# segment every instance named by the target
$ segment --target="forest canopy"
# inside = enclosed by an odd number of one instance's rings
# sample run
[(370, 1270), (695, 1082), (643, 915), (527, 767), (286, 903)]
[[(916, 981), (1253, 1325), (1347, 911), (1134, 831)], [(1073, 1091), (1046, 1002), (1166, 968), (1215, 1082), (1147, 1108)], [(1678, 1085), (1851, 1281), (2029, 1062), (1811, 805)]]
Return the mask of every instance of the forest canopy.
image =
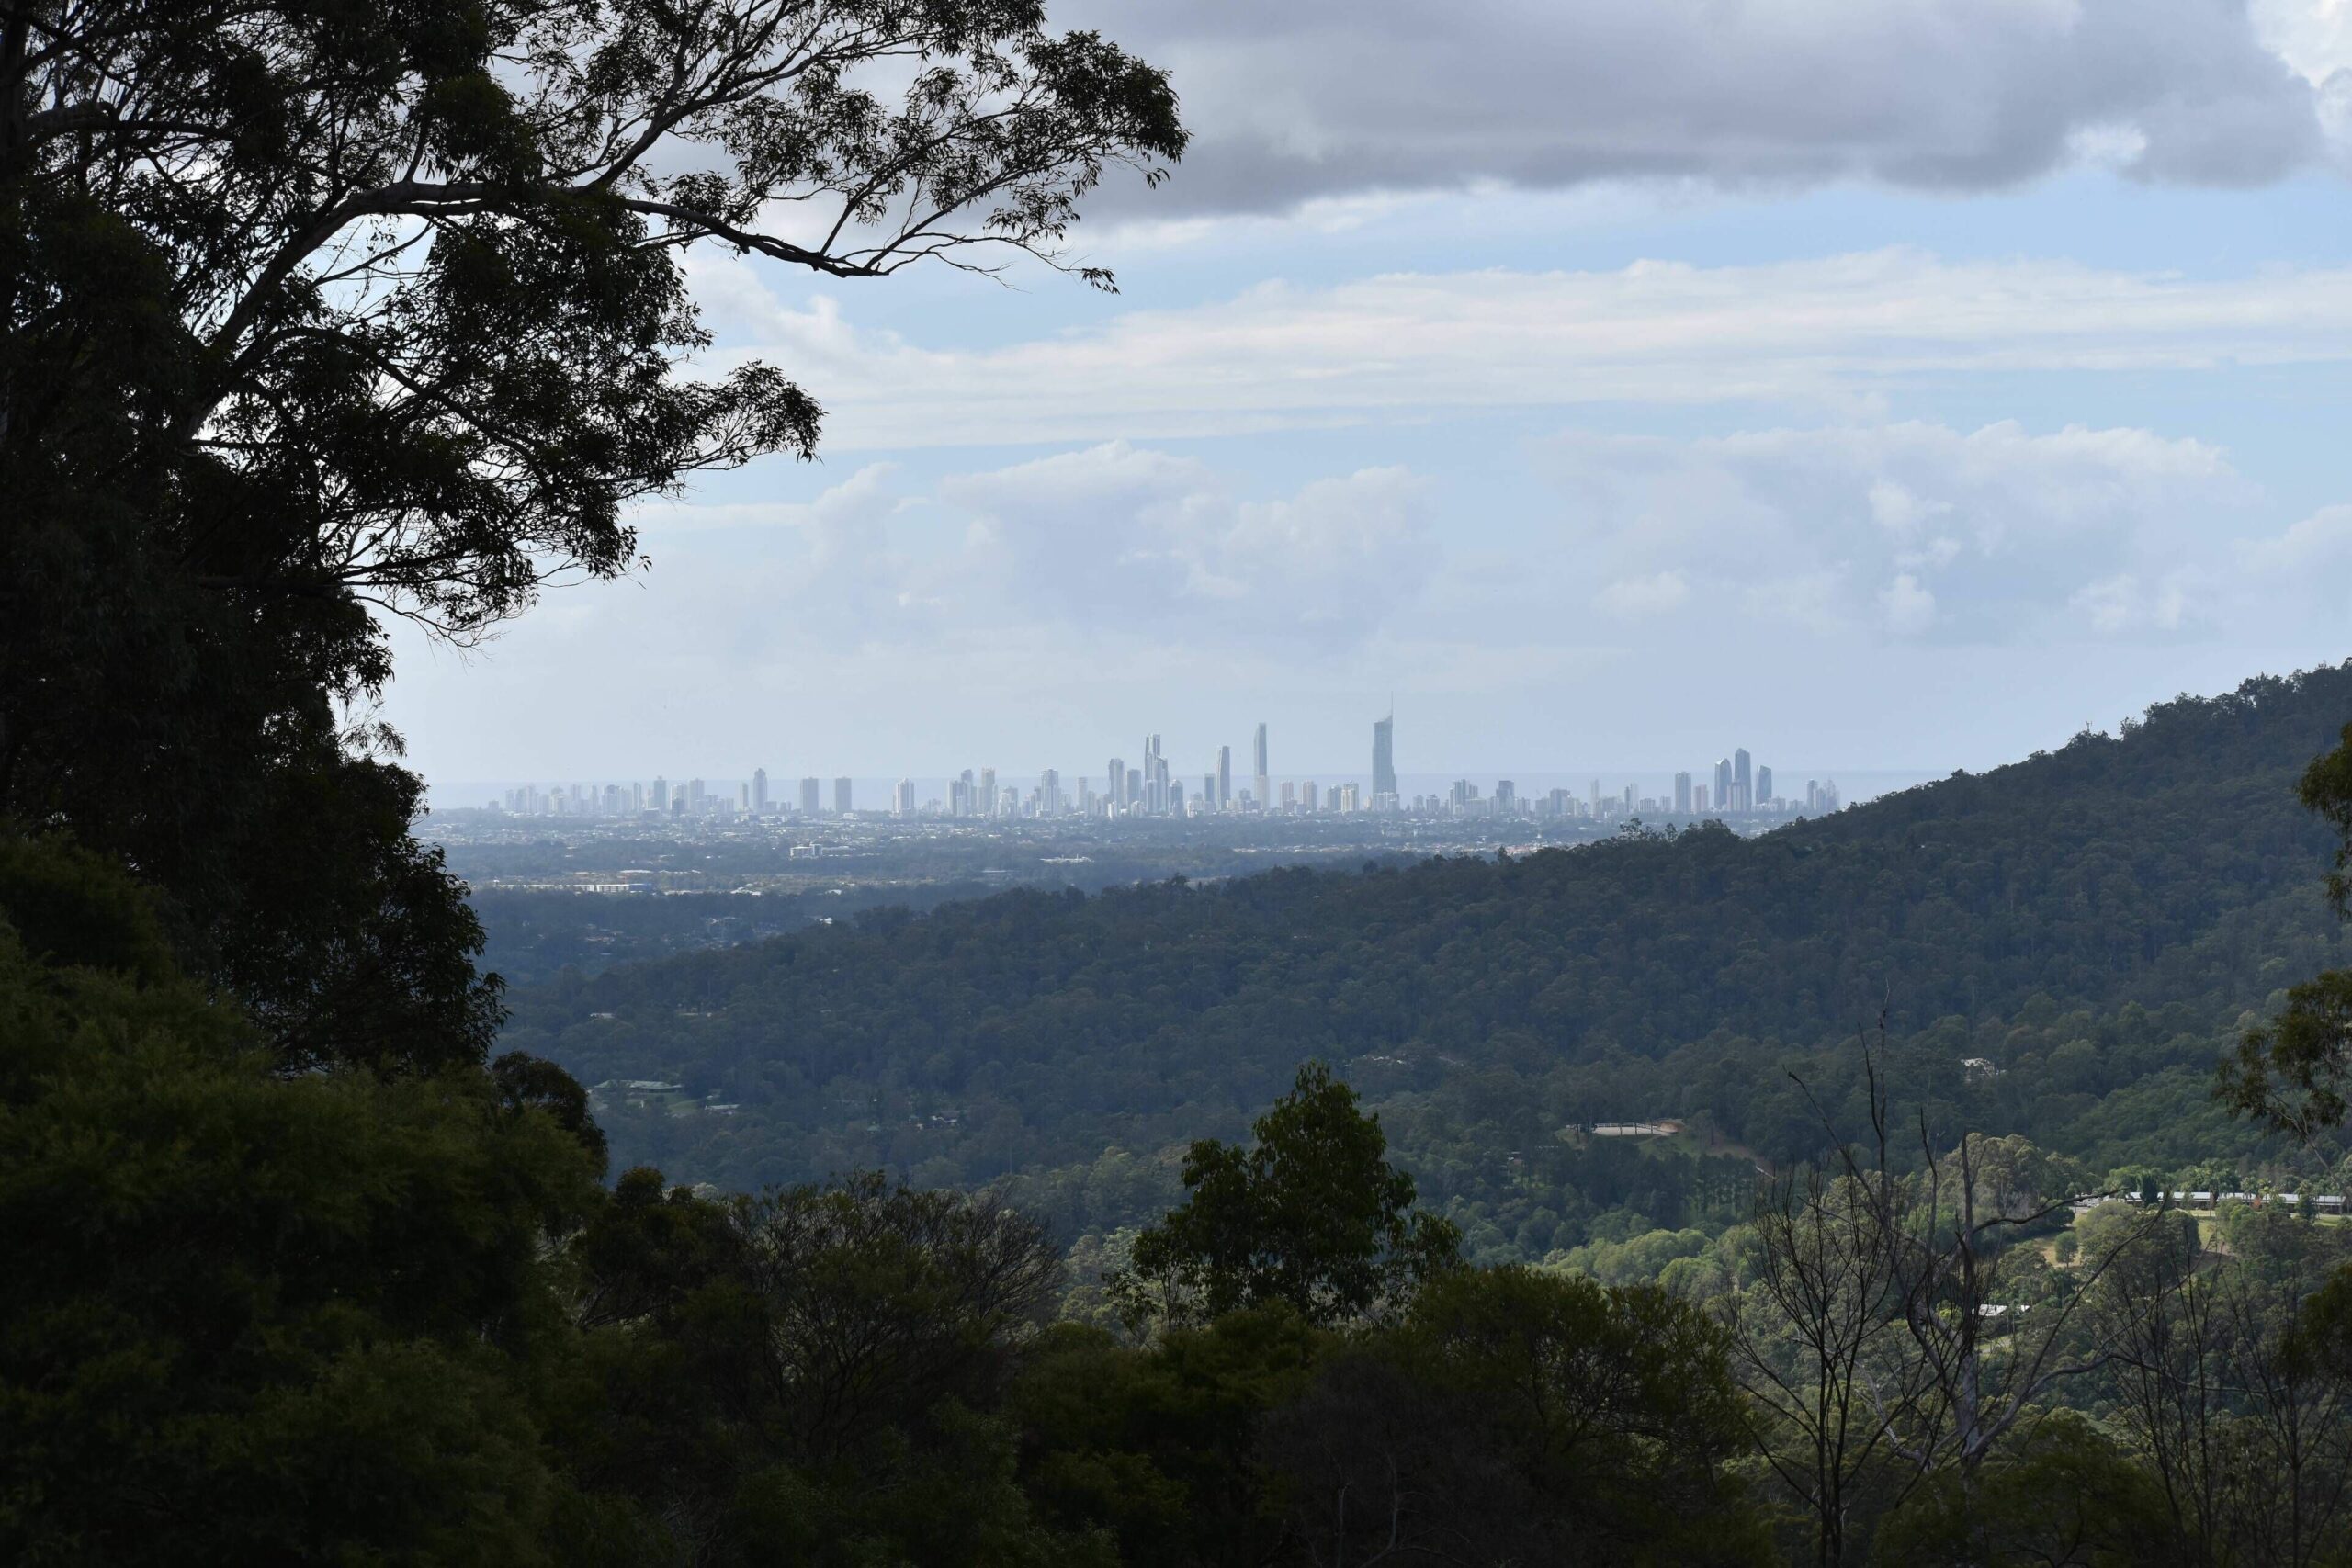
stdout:
[[(1357, 874), (1293, 869), (1206, 886), (1153, 883), (1092, 896), (1017, 892), (913, 915), (884, 911), (736, 948), (552, 980), (517, 992), (508, 1043), (563, 1062), (586, 1081), (655, 1080), (681, 1086), (673, 1096), (607, 1094), (605, 1117), (625, 1151), (725, 1185), (804, 1179), (869, 1166), (967, 1186), (1009, 1179), (1076, 1232), (1141, 1222), (1175, 1190), (1175, 1151), (1195, 1136), (1236, 1136), (1307, 1055), (1329, 1060), (1384, 1117), (1427, 1196), (1450, 1204), (1479, 1255), (1536, 1257), (1590, 1239), (1589, 1225), (1614, 1210), (1670, 1228), (1717, 1213), (1748, 1169), (1732, 1151), (1777, 1161), (1808, 1156), (1821, 1130), (1786, 1071), (1795, 1066), (1833, 1102), (1852, 1092), (1850, 1044), (1884, 1024), (1909, 1091), (1986, 1131), (2024, 1133), (2096, 1167), (2264, 1157), (2260, 1134), (2210, 1102), (2208, 1075), (2249, 1013), (2269, 1010), (2292, 983), (2332, 967), (2341, 938), (2319, 878), (2331, 839), (2296, 797), (2297, 780), (2352, 712), (2352, 666), (2163, 704), (2134, 724), (1982, 775), (1959, 775), (1752, 840), (1711, 827), (1513, 858), (1449, 858)], [(1705, 1129), (1669, 1157), (1559, 1136), (1562, 1127), (1664, 1117)]]

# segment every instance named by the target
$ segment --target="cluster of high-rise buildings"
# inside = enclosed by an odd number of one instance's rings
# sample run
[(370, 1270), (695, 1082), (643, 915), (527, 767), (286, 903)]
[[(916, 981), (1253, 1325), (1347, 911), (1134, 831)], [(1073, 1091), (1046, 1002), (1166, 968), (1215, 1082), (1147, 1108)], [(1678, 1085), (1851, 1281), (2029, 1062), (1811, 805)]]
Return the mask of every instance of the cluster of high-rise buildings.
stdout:
[[(1499, 780), (1488, 796), (1470, 779), (1458, 779), (1445, 795), (1417, 795), (1401, 806), (1408, 814), (1425, 816), (1522, 818), (1595, 820), (1781, 815), (1818, 815), (1840, 809), (1843, 800), (1834, 780), (1808, 780), (1803, 798), (1772, 795), (1770, 768), (1758, 768), (1745, 788), (1735, 781), (1699, 784), (1689, 773), (1677, 773), (1670, 795), (1643, 796), (1634, 784), (1605, 793), (1597, 778), (1584, 794), (1555, 787), (1539, 795), (1522, 795), (1512, 780)], [(1719, 772), (1746, 766), (1749, 755), (1744, 750), (1719, 764)]]
[(1275, 806), (1270, 766), (1268, 725), (1260, 721), (1253, 736), (1250, 784), (1236, 791), (1231, 746), (1219, 745), (1214, 769), (1202, 773), (1198, 792), (1188, 795), (1183, 780), (1173, 773), (1159, 733), (1145, 737), (1140, 765), (1130, 767), (1123, 758), (1110, 758), (1105, 770), (1103, 793), (1096, 796), (1090, 781), (1082, 779), (1068, 808), (1085, 815), (1121, 816), (1217, 815), (1298, 808), (1304, 797), (1307, 810), (1315, 810), (1316, 784), (1306, 784), (1304, 796), (1295, 783), (1283, 784), (1281, 807)]
[(1707, 786), (1695, 784), (1690, 773), (1677, 773), (1675, 783), (1675, 809), (1682, 815), (1738, 815), (1760, 812), (1781, 814), (1799, 811), (1812, 816), (1838, 810), (1843, 805), (1835, 780), (1807, 780), (1804, 797), (1784, 797), (1775, 792), (1772, 768), (1752, 763), (1749, 752), (1737, 748), (1730, 757), (1719, 759), (1714, 767), (1712, 797)]
[[(1776, 795), (1771, 767), (1755, 765), (1744, 748), (1715, 762), (1711, 783), (1700, 783), (1688, 772), (1675, 774), (1671, 796), (1642, 796), (1632, 784), (1605, 795), (1597, 778), (1585, 795), (1561, 787), (1523, 796), (1512, 780), (1499, 780), (1489, 796), (1465, 778), (1442, 795), (1401, 795), (1395, 761), (1394, 711), (1374, 724), (1369, 793), (1353, 779), (1328, 785), (1272, 777), (1267, 724), (1255, 726), (1248, 784), (1236, 789), (1231, 746), (1221, 745), (1194, 791), (1174, 772), (1158, 733), (1145, 737), (1139, 763), (1109, 758), (1097, 791), (1094, 778), (1082, 774), (1067, 786), (1058, 769), (1046, 769), (1028, 788), (1000, 781), (995, 768), (967, 769), (948, 782), (945, 798), (920, 800), (911, 779), (900, 779), (881, 809), (897, 818), (940, 817), (955, 819), (1309, 815), (1366, 811), (1423, 816), (1606, 819), (1639, 816), (1691, 818), (1829, 812), (1843, 804), (1833, 780), (1808, 780), (1802, 798)], [(822, 779), (804, 776), (795, 795), (771, 795), (768, 773), (762, 768), (732, 789), (710, 790), (701, 779), (623, 784), (521, 786), (492, 807), (513, 814), (621, 817), (847, 817), (858, 810), (851, 778)]]
[[(766, 770), (755, 769), (750, 780), (713, 791), (701, 778), (673, 783), (659, 775), (649, 783), (525, 786), (508, 790), (492, 807), (518, 815), (562, 815), (597, 817), (683, 817), (789, 815), (794, 805), (781, 795), (772, 795)], [(797, 812), (809, 818), (822, 814), (826, 780), (807, 776), (798, 783)], [(846, 816), (854, 810), (854, 781), (844, 776), (831, 780), (831, 812)]]

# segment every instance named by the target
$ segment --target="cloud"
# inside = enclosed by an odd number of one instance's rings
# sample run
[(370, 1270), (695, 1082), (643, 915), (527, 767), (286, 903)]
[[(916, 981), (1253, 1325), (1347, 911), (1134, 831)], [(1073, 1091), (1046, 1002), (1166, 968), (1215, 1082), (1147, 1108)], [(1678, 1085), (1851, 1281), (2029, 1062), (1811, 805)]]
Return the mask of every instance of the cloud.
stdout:
[(1739, 602), (1748, 615), (1763, 622), (1801, 628), (1819, 634), (1833, 633), (1849, 628), (1851, 618), (1845, 602), (1847, 571), (1840, 566), (1765, 578), (1742, 589)]
[(1204, 647), (1271, 652), (1347, 649), (1380, 634), (1396, 612), (1416, 600), (1437, 567), (1426, 480), (1398, 466), (1314, 479), (1284, 493), (1254, 497), (1214, 466), (1152, 448), (1112, 442), (1017, 464), (947, 476), (925, 489), (911, 489), (892, 464), (869, 464), (806, 502), (652, 504), (633, 517), (653, 565), (640, 592), (561, 602), (544, 619), (571, 610), (571, 636), (637, 645), (647, 660), (702, 669), (714, 651), (756, 662), (786, 645), (849, 656), (927, 649), (944, 660), (1023, 646)]
[(2276, 537), (2251, 542), (2243, 551), (2244, 565), (2250, 575), (2259, 578), (2292, 577), (2322, 572), (2352, 570), (2352, 505), (2336, 505), (2324, 508), (2297, 522)]
[[(681, 670), (703, 667), (715, 649), (734, 660), (758, 658), (787, 623), (794, 636), (854, 649), (930, 635), (933, 616), (921, 592), (919, 563), (895, 542), (892, 525), (913, 506), (892, 464), (873, 462), (806, 502), (733, 503), (660, 502), (639, 508), (630, 518), (652, 568), (639, 581), (658, 592), (605, 598), (601, 615), (581, 626), (581, 636), (618, 637), (639, 647), (647, 661), (673, 661)], [(690, 619), (674, 618), (680, 604), (694, 606)]]
[(1936, 597), (1913, 573), (1906, 572), (1899, 574), (1876, 595), (1882, 624), (1893, 635), (1906, 637), (1921, 635), (1935, 624), (1937, 609)]
[(1866, 179), (1910, 188), (1973, 190), (2012, 186), (2076, 161), (2086, 140), (2128, 148), (2120, 167), (2130, 178), (2235, 186), (2275, 179), (2312, 161), (2324, 144), (2310, 64), (2328, 50), (2335, 0), (1467, 0), (1438, 6), (1413, 0), (1216, 0), (1150, 8), (1082, 1), (1056, 20), (1096, 25), (1171, 72), (1197, 140), (1170, 185), (1147, 197), (1110, 191), (1125, 210), (1285, 211), (1321, 197), (1493, 185), (1541, 190), (1604, 180), (1693, 179), (1733, 187)]
[(973, 515), (972, 548), (956, 573), (1006, 603), (1076, 626), (1344, 646), (1372, 634), (1419, 588), (1436, 557), (1427, 528), (1428, 498), (1424, 482), (1402, 467), (1374, 468), (1311, 481), (1289, 496), (1260, 501), (1237, 497), (1225, 479), (1196, 460), (1116, 442), (1006, 468), (950, 478), (938, 487), (941, 500)]
[(2304, 615), (2338, 632), (2352, 611), (2352, 503), (2326, 506), (2298, 521), (2275, 536), (2245, 542), (2239, 547), (2237, 592), (2244, 603), (2267, 626), (2292, 623)]
[(1949, 262), (1914, 249), (1893, 250), (1758, 265), (1710, 266), (1644, 261), (1612, 271), (1391, 274), (1316, 289), (1272, 282), (1197, 308), (1130, 311), (1084, 329), (989, 348), (941, 350), (854, 328), (835, 307), (786, 308), (740, 260), (698, 264), (695, 282), (729, 344), (711, 364), (760, 356), (788, 367), (828, 406), (828, 450), (1202, 436), (1408, 417), (1435, 411), (1585, 404), (1805, 403), (1848, 412), (1891, 389), (1938, 374), (2056, 370), (2189, 370), (2352, 360), (2352, 269), (2283, 271), (2236, 279), (2198, 280), (2047, 260)]
[(2250, 10), (2256, 32), (2264, 48), (2281, 58), (2290, 68), (2314, 85), (2324, 84), (2352, 66), (2352, 0), (2252, 0)]
[(2215, 446), (2136, 429), (2069, 427), (2038, 434), (2008, 421), (1968, 432), (1929, 423), (1761, 431), (1688, 440), (1566, 433), (1549, 445), (1545, 459), (1566, 501), (1563, 551), (1604, 582), (1603, 604), (1625, 583), (1674, 582), (1674, 605), (1734, 607), (1757, 620), (1813, 630), (1954, 641), (2004, 641), (2047, 635), (2067, 611), (2097, 630), (2180, 631), (2194, 624), (2187, 579), (2164, 577), (2158, 564), (2256, 494)]
[(2133, 572), (2116, 573), (2085, 585), (2069, 597), (2069, 604), (2095, 632), (2108, 636), (2136, 632), (2177, 633), (2199, 618), (2191, 573), (2176, 570), (2151, 581)]
[(1623, 619), (1636, 619), (1657, 615), (1679, 607), (1689, 597), (1689, 586), (1681, 572), (1669, 570), (1648, 575), (1620, 579), (1608, 584), (1596, 596), (1596, 604), (1605, 612)]

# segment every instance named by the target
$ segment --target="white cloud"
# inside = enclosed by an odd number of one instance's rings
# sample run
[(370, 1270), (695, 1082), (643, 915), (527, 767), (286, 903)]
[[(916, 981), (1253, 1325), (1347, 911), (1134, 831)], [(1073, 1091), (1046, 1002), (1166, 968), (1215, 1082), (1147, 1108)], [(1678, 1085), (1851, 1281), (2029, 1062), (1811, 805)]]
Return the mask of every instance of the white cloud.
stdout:
[(1871, 485), (1867, 496), (1871, 516), (1880, 525), (1899, 536), (1910, 536), (1930, 518), (1950, 510), (1947, 503), (1924, 502), (1901, 483), (1890, 479), (1881, 479)]
[(670, 662), (682, 670), (706, 668), (715, 651), (735, 660), (760, 657), (787, 625), (793, 637), (853, 648), (887, 644), (933, 634), (933, 615), (922, 592), (920, 563), (895, 542), (892, 526), (911, 506), (893, 465), (865, 465), (808, 502), (745, 503), (662, 502), (639, 509), (631, 518), (652, 569), (638, 581), (649, 592), (619, 593), (600, 600), (600, 614), (578, 625), (578, 636), (620, 637), (650, 662)]
[(2295, 523), (2276, 537), (2253, 542), (2241, 552), (2246, 570), (2255, 577), (2291, 577), (2335, 572), (2352, 574), (2352, 505), (2338, 505), (2324, 508)]
[[(1146, 447), (1114, 442), (1006, 467), (956, 475), (912, 493), (892, 465), (870, 464), (807, 502), (650, 505), (634, 517), (654, 566), (639, 593), (561, 601), (543, 619), (565, 615), (571, 637), (628, 642), (647, 659), (701, 668), (715, 649), (754, 661), (784, 644), (844, 652), (931, 649), (944, 658), (1063, 637), (1160, 648), (1191, 643), (1245, 649), (1348, 649), (1381, 633), (1395, 613), (1416, 599), (1437, 566), (1426, 481), (1402, 467), (1373, 468), (1312, 480), (1286, 493), (1251, 497), (1209, 464)], [(666, 605), (666, 627), (640, 617)]]
[(2338, 73), (2352, 68), (2352, 0), (2252, 0), (2251, 14), (2257, 37), (2264, 47), (2281, 58), (2289, 67), (2314, 85), (2324, 84)]
[[(1734, 604), (1757, 619), (1826, 633), (1842, 630), (1964, 641), (1999, 641), (2042, 635), (2069, 605), (2098, 626), (2177, 631), (2193, 620), (2184, 581), (2156, 581), (2152, 567), (2255, 494), (2215, 446), (2141, 430), (2070, 427), (2037, 435), (2010, 422), (1965, 432), (1934, 423), (1763, 431), (1693, 440), (1564, 434), (1547, 449), (1554, 474), (1569, 499), (1565, 545), (1604, 582), (1642, 582), (1670, 575), (1694, 601)], [(2071, 585), (2109, 580), (2132, 584), (2083, 603)]]
[(1928, 630), (1935, 624), (1937, 610), (1936, 597), (1913, 573), (1900, 573), (1876, 595), (1881, 622), (1888, 632), (1900, 637), (1918, 636)]
[(967, 444), (1170, 438), (1423, 415), (1431, 411), (1590, 403), (1807, 402), (1848, 412), (1887, 389), (1933, 374), (2052, 370), (2177, 370), (2352, 360), (2352, 269), (2288, 271), (2220, 281), (2100, 269), (2064, 261), (1953, 262), (1899, 249), (1762, 265), (1710, 266), (1648, 261), (1605, 272), (1393, 274), (1317, 289), (1272, 282), (1199, 308), (1130, 311), (1093, 327), (989, 349), (943, 351), (855, 329), (829, 303), (796, 311), (768, 298), (746, 263), (711, 262), (695, 275), (730, 345), (714, 362), (761, 356), (787, 367), (828, 406), (828, 450)]
[(1171, 71), (1198, 139), (1169, 186), (1147, 198), (1116, 192), (1124, 209), (1280, 210), (1352, 193), (1462, 188), (1479, 182), (1545, 189), (1610, 179), (1698, 179), (1729, 186), (1798, 185), (1859, 178), (1929, 190), (2012, 186), (2077, 160), (2086, 141), (2104, 140), (2129, 176), (2212, 185), (2271, 180), (2312, 159), (2321, 144), (2312, 68), (2341, 37), (2336, 0), (1463, 0), (1437, 6), (1421, 0), (1211, 0), (1149, 7), (1082, 0), (1056, 19), (1094, 24)]
[(1375, 468), (1310, 482), (1292, 495), (1268, 500), (1239, 499), (1224, 478), (1195, 460), (1117, 442), (950, 480), (940, 485), (941, 500), (975, 516), (972, 550), (955, 575), (1012, 604), (1070, 624), (1185, 635), (1350, 644), (1374, 632), (1396, 607), (1416, 594), (1435, 558), (1427, 529), (1428, 497), (1422, 481), (1402, 467)]
[(2177, 570), (2151, 581), (2135, 572), (2116, 573), (2085, 585), (2070, 596), (2069, 604), (2093, 630), (2103, 635), (2144, 632), (2169, 634), (2183, 631), (2201, 617), (2193, 574)]
[(1689, 586), (1681, 571), (1669, 570), (1648, 575), (1620, 579), (1608, 584), (1596, 596), (1596, 603), (1602, 610), (1620, 618), (1636, 619), (1662, 615), (1679, 607), (1689, 597)]
[(1743, 589), (1741, 602), (1747, 613), (1761, 621), (1792, 626), (1820, 634), (1833, 633), (1847, 628), (1849, 619), (1844, 604), (1846, 571), (1841, 568), (1826, 568), (1764, 579)]

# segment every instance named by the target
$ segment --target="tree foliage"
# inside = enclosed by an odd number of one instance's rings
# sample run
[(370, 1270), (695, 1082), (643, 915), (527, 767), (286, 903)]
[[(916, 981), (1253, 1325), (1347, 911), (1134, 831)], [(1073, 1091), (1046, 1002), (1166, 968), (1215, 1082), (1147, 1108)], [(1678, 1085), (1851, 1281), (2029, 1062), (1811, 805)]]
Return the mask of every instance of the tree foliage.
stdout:
[(1746, 1446), (1737, 1389), (1728, 1370), (1724, 1333), (1700, 1310), (1653, 1287), (1611, 1288), (1579, 1278), (1508, 1268), (1448, 1273), (1426, 1283), (1399, 1328), (1329, 1362), (1310, 1393), (1270, 1422), (1263, 1449), (1292, 1478), (1293, 1525), (1316, 1562), (1369, 1562), (1386, 1551), (1410, 1561), (1723, 1563), (1770, 1562), (1770, 1543), (1731, 1465)]
[[(2222, 1065), (2217, 1092), (2232, 1110), (2307, 1141), (2320, 1132), (2344, 1124), (2347, 1112), (2346, 1085), (2352, 1085), (2352, 970), (2330, 969), (2294, 986), (2276, 1016), (2245, 1031), (2233, 1058)], [(2299, 783), (2301, 803), (2326, 821), (2339, 838), (2325, 881), (2329, 900), (2339, 916), (2352, 920), (2352, 724), (2345, 726), (2339, 745), (2312, 761)]]
[(1448, 1221), (1415, 1210), (1413, 1179), (1388, 1164), (1377, 1116), (1360, 1112), (1355, 1093), (1318, 1061), (1300, 1067), (1293, 1089), (1256, 1122), (1249, 1149), (1204, 1139), (1193, 1144), (1182, 1167), (1185, 1202), (1136, 1237), (1129, 1273), (1116, 1289), (1138, 1318), (1183, 1321), (1279, 1301), (1318, 1325), (1349, 1321), (1407, 1301), (1420, 1283), (1456, 1263), (1460, 1235)]
[[(879, 1166), (927, 1183), (1023, 1183), (1025, 1201), (1087, 1229), (1143, 1223), (1166, 1207), (1156, 1189), (1134, 1203), (1091, 1185), (1093, 1164), (1114, 1145), (1146, 1160), (1204, 1135), (1236, 1141), (1307, 1055), (1325, 1060), (1363, 1097), (1426, 1203), (1461, 1223), (1472, 1258), (1527, 1258), (1660, 1227), (1720, 1226), (1744, 1215), (1756, 1159), (1786, 1166), (1816, 1152), (1820, 1120), (1782, 1071), (1798, 1070), (1844, 1127), (1867, 1120), (1849, 1047), (1858, 1024), (1888, 1011), (1893, 1065), (1947, 1127), (2011, 1134), (2107, 1168), (2267, 1154), (2258, 1128), (2233, 1125), (2205, 1093), (2217, 1054), (2297, 976), (2329, 966), (2337, 936), (2311, 875), (2325, 837), (2294, 802), (2294, 780), (2352, 710), (2352, 670), (2330, 670), (2160, 706), (2121, 737), (2086, 736), (2048, 756), (1922, 787), (1753, 840), (1709, 830), (1493, 860), (1452, 857), (1357, 874), (1292, 869), (1200, 885), (1148, 884), (1095, 894), (1023, 892), (833, 925), (517, 991), (507, 1041), (590, 1080), (662, 1077), (740, 1109), (722, 1117), (635, 1111), (606, 1096), (615, 1146), (695, 1179), (745, 1187)], [(1595, 1121), (1682, 1119), (1691, 1134), (1669, 1145), (1575, 1135)]]
[(543, 1237), (574, 1224), (596, 1201), (590, 1168), (571, 1136), (543, 1114), (505, 1115), (481, 1074), (384, 1081), (367, 1074), (281, 1078), (252, 1027), (155, 959), (162, 935), (129, 880), (88, 856), (16, 843), (0, 851), (13, 870), (0, 900), (0, 1225), (21, 1264), (0, 1280), (0, 1551), (18, 1562), (156, 1562), (350, 1559), (415, 1562), (536, 1562), (563, 1482), (542, 1441), (530, 1386), (566, 1338), (560, 1297), (542, 1266)]
[(403, 615), (465, 642), (526, 607), (548, 581), (618, 574), (639, 558), (628, 506), (764, 453), (814, 451), (818, 401), (772, 366), (686, 374), (707, 339), (684, 285), (684, 253), (705, 243), (850, 279), (885, 276), (921, 259), (985, 269), (992, 254), (1056, 256), (1083, 195), (1115, 165), (1161, 172), (1184, 142), (1166, 78), (1091, 33), (1050, 34), (1034, 0), (402, 0), (366, 6), (311, 0), (24, 0), (0, 7), (0, 459), (10, 503), (0, 538), (0, 813), (125, 856), (175, 898), (184, 948), (245, 1000), (296, 1067), (334, 1048), (388, 1066), (480, 1059), (496, 1027), (498, 988), (472, 970), (481, 934), (437, 856), (409, 839), (420, 795), (390, 733), (365, 717), (391, 671), (383, 617)]

